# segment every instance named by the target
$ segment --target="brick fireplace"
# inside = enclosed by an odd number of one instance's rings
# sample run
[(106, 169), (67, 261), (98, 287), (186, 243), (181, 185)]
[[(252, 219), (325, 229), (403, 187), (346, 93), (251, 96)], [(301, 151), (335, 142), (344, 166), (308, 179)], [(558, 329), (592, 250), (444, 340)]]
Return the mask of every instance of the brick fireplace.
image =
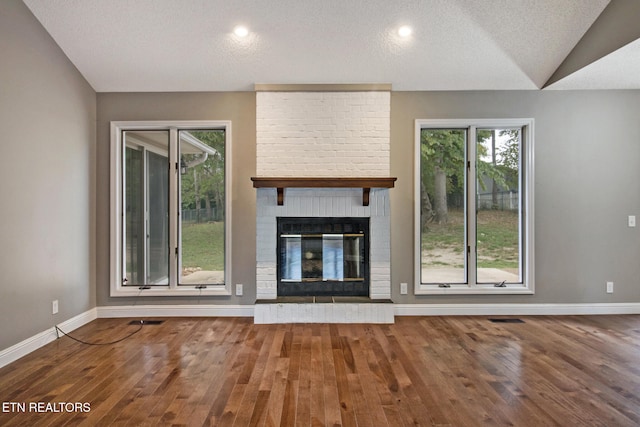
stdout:
[[(396, 178), (389, 178), (390, 87), (362, 85), (334, 86), (319, 85), (305, 86), (290, 86), (260, 85), (256, 93), (257, 117), (257, 176), (252, 179), (257, 190), (256, 208), (257, 244), (256, 257), (257, 303), (255, 321), (259, 323), (304, 322), (393, 322), (391, 303), (390, 234), (390, 214), (389, 191)], [(278, 221), (292, 218), (318, 218), (365, 219), (368, 224), (367, 243), (366, 289), (363, 296), (367, 301), (337, 304), (283, 304), (277, 283), (282, 283), (281, 270), (278, 266), (279, 246)], [(315, 293), (339, 297), (339, 283), (335, 290)]]
[(277, 299), (278, 270), (277, 265), (278, 257), (277, 244), (278, 246), (277, 218), (322, 217), (343, 217), (368, 218), (370, 230), (369, 245), (369, 291), (368, 296), (372, 299), (389, 299), (391, 294), (390, 283), (390, 234), (389, 189), (372, 189), (369, 206), (362, 207), (361, 189), (350, 188), (288, 189), (285, 203), (281, 206), (277, 205), (276, 189), (259, 188), (257, 199), (257, 262), (256, 271), (258, 299)]

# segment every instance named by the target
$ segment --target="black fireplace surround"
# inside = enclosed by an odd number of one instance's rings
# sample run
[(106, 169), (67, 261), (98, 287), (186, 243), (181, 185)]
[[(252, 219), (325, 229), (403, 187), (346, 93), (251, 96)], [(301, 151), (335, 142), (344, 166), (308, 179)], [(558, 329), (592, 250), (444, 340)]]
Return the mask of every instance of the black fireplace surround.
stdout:
[(277, 217), (277, 224), (277, 279), (277, 296), (369, 296), (369, 217), (351, 217), (347, 218), (337, 217)]

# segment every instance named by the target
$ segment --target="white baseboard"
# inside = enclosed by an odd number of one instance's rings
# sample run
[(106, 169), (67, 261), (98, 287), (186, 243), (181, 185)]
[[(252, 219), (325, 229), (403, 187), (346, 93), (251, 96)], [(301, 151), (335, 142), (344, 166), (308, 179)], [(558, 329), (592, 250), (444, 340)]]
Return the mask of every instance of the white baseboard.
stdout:
[[(608, 303), (574, 304), (568, 303), (566, 304), (392, 304), (395, 316), (427, 316), (450, 315), (587, 315), (610, 314), (640, 314), (640, 303)], [(146, 305), (144, 306), (106, 306), (97, 308), (97, 318), (141, 317), (255, 317), (255, 305)]]
[[(53, 341), (57, 338), (55, 326), (48, 329), (22, 341), (6, 349), (0, 351), (0, 367), (3, 367)], [(97, 310), (94, 308), (56, 325), (66, 332), (70, 332), (96, 319), (97, 317)]]
[(480, 315), (593, 315), (616, 314), (640, 314), (640, 303), (607, 303), (569, 304), (394, 304), (395, 316), (415, 316)]
[(254, 317), (254, 305), (137, 305), (135, 306), (105, 306), (97, 308), (98, 318), (144, 317), (245, 317)]

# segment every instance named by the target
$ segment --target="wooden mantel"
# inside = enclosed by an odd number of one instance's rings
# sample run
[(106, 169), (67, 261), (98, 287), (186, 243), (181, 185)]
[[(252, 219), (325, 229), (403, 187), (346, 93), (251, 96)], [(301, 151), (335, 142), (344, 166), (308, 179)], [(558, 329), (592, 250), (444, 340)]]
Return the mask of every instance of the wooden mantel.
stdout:
[(369, 206), (369, 196), (371, 188), (393, 188), (397, 177), (343, 177), (339, 178), (321, 177), (252, 177), (253, 185), (254, 188), (277, 188), (277, 204), (281, 206), (284, 204), (284, 188), (363, 188), (363, 206)]

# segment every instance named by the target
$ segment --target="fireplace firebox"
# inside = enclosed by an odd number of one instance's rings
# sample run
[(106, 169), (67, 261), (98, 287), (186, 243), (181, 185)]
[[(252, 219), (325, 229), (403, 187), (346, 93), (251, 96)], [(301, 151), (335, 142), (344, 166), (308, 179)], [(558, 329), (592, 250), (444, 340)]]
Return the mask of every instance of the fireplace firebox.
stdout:
[(277, 286), (278, 296), (369, 296), (369, 218), (363, 217), (350, 218), (320, 217), (305, 218), (295, 217), (277, 217), (277, 243), (278, 261), (277, 265), (278, 277)]

